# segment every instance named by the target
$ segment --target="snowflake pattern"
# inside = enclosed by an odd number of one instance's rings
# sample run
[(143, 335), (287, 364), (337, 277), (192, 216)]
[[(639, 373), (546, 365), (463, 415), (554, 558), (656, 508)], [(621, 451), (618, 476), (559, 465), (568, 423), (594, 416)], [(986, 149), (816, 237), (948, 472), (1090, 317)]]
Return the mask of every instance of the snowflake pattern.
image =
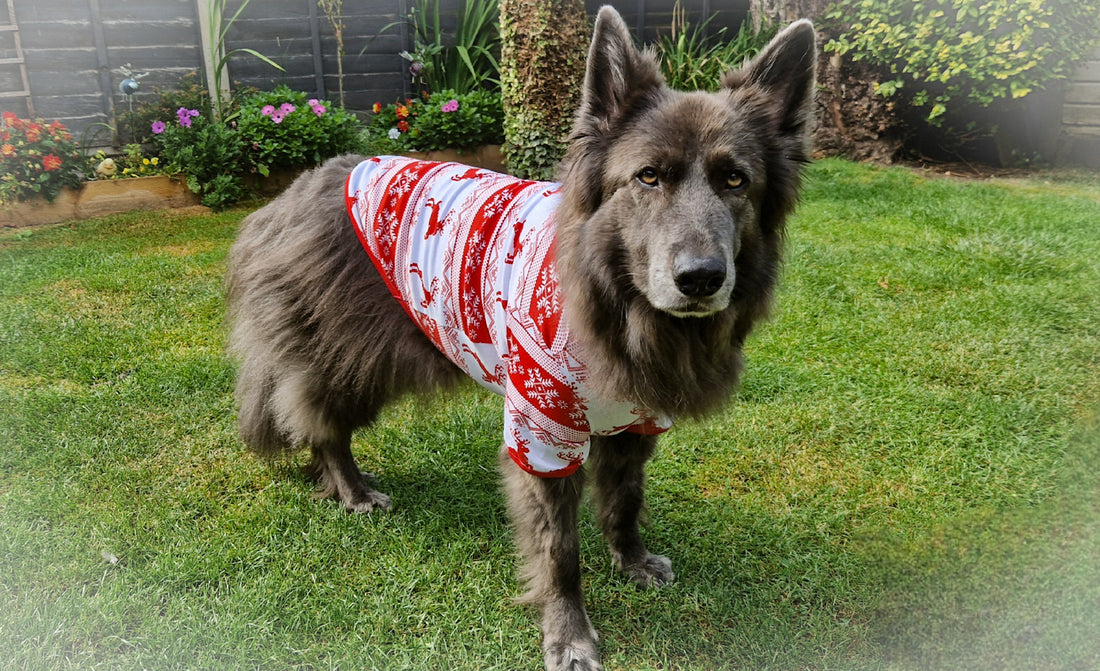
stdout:
[(559, 185), (522, 180), (452, 163), (425, 162), (399, 157), (378, 157), (362, 162), (347, 179), (347, 206), (358, 236), (392, 293), (441, 352), (479, 383), (505, 397), (504, 443), (512, 460), (523, 470), (542, 477), (562, 477), (577, 471), (588, 455), (590, 434), (607, 435), (623, 431), (658, 433), (669, 428), (671, 421), (630, 403), (597, 397), (586, 385), (587, 374), (562, 315), (562, 303), (553, 259), (554, 213), (560, 198)]

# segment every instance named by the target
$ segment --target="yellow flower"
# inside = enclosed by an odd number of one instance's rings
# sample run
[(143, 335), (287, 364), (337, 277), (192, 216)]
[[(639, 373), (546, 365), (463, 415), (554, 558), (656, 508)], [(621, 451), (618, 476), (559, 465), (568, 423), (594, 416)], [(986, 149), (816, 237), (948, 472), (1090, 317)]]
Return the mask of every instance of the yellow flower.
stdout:
[(147, 158), (143, 158), (142, 163), (142, 164), (146, 166), (150, 165), (150, 160)]

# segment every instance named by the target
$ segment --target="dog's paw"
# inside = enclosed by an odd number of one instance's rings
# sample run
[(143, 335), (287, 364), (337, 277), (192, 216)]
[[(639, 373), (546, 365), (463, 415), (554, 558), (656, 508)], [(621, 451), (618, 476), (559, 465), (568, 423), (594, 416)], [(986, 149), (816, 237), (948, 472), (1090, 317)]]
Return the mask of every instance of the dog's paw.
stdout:
[(642, 561), (623, 566), (622, 571), (629, 577), (632, 582), (644, 587), (660, 587), (673, 582), (675, 578), (670, 558), (663, 556), (648, 554)]
[(362, 513), (369, 513), (375, 510), (388, 510), (393, 506), (390, 497), (383, 493), (370, 489), (357, 493), (354, 497), (349, 500), (344, 501), (347, 512)]
[(599, 660), (595, 640), (589, 639), (564, 643), (552, 644), (544, 648), (544, 659), (546, 671), (602, 671), (603, 667)]

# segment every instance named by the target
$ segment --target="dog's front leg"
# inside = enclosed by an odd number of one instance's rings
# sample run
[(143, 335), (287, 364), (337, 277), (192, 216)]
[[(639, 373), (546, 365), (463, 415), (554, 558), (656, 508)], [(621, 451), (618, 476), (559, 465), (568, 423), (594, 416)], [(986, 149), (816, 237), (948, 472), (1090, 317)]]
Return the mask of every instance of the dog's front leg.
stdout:
[(655, 450), (657, 437), (624, 432), (611, 436), (593, 437), (588, 468), (592, 471), (595, 482), (594, 500), (601, 529), (610, 547), (613, 563), (633, 581), (644, 586), (659, 586), (672, 582), (675, 578), (670, 561), (667, 557), (649, 554), (641, 537), (639, 523), (645, 507), (644, 498), (645, 475), (644, 466)]
[(583, 470), (564, 478), (541, 478), (524, 472), (502, 450), (500, 459), (509, 510), (515, 530), (515, 537), (523, 562), (521, 576), (527, 583), (528, 591), (520, 600), (541, 608), (544, 661), (548, 671), (597, 671), (601, 669), (596, 642), (597, 636), (584, 609), (580, 570), (577, 525), (578, 511), (583, 490)]

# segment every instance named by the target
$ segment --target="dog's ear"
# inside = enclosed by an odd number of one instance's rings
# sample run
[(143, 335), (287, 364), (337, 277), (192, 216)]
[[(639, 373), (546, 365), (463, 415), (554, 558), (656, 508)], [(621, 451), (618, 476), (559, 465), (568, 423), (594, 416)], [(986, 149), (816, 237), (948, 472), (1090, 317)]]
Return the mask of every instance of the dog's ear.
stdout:
[(630, 32), (620, 15), (612, 6), (602, 6), (597, 15), (592, 40), (589, 50), (581, 104), (576, 121), (576, 130), (604, 134), (630, 110), (636, 101), (662, 86), (663, 80), (653, 54), (636, 49)]
[(772, 39), (762, 52), (742, 69), (729, 72), (723, 77), (723, 88), (732, 89), (753, 85), (762, 89), (779, 103), (780, 124), (784, 131), (803, 133), (812, 113), (817, 61), (816, 37), (812, 22), (802, 19), (791, 24)]

